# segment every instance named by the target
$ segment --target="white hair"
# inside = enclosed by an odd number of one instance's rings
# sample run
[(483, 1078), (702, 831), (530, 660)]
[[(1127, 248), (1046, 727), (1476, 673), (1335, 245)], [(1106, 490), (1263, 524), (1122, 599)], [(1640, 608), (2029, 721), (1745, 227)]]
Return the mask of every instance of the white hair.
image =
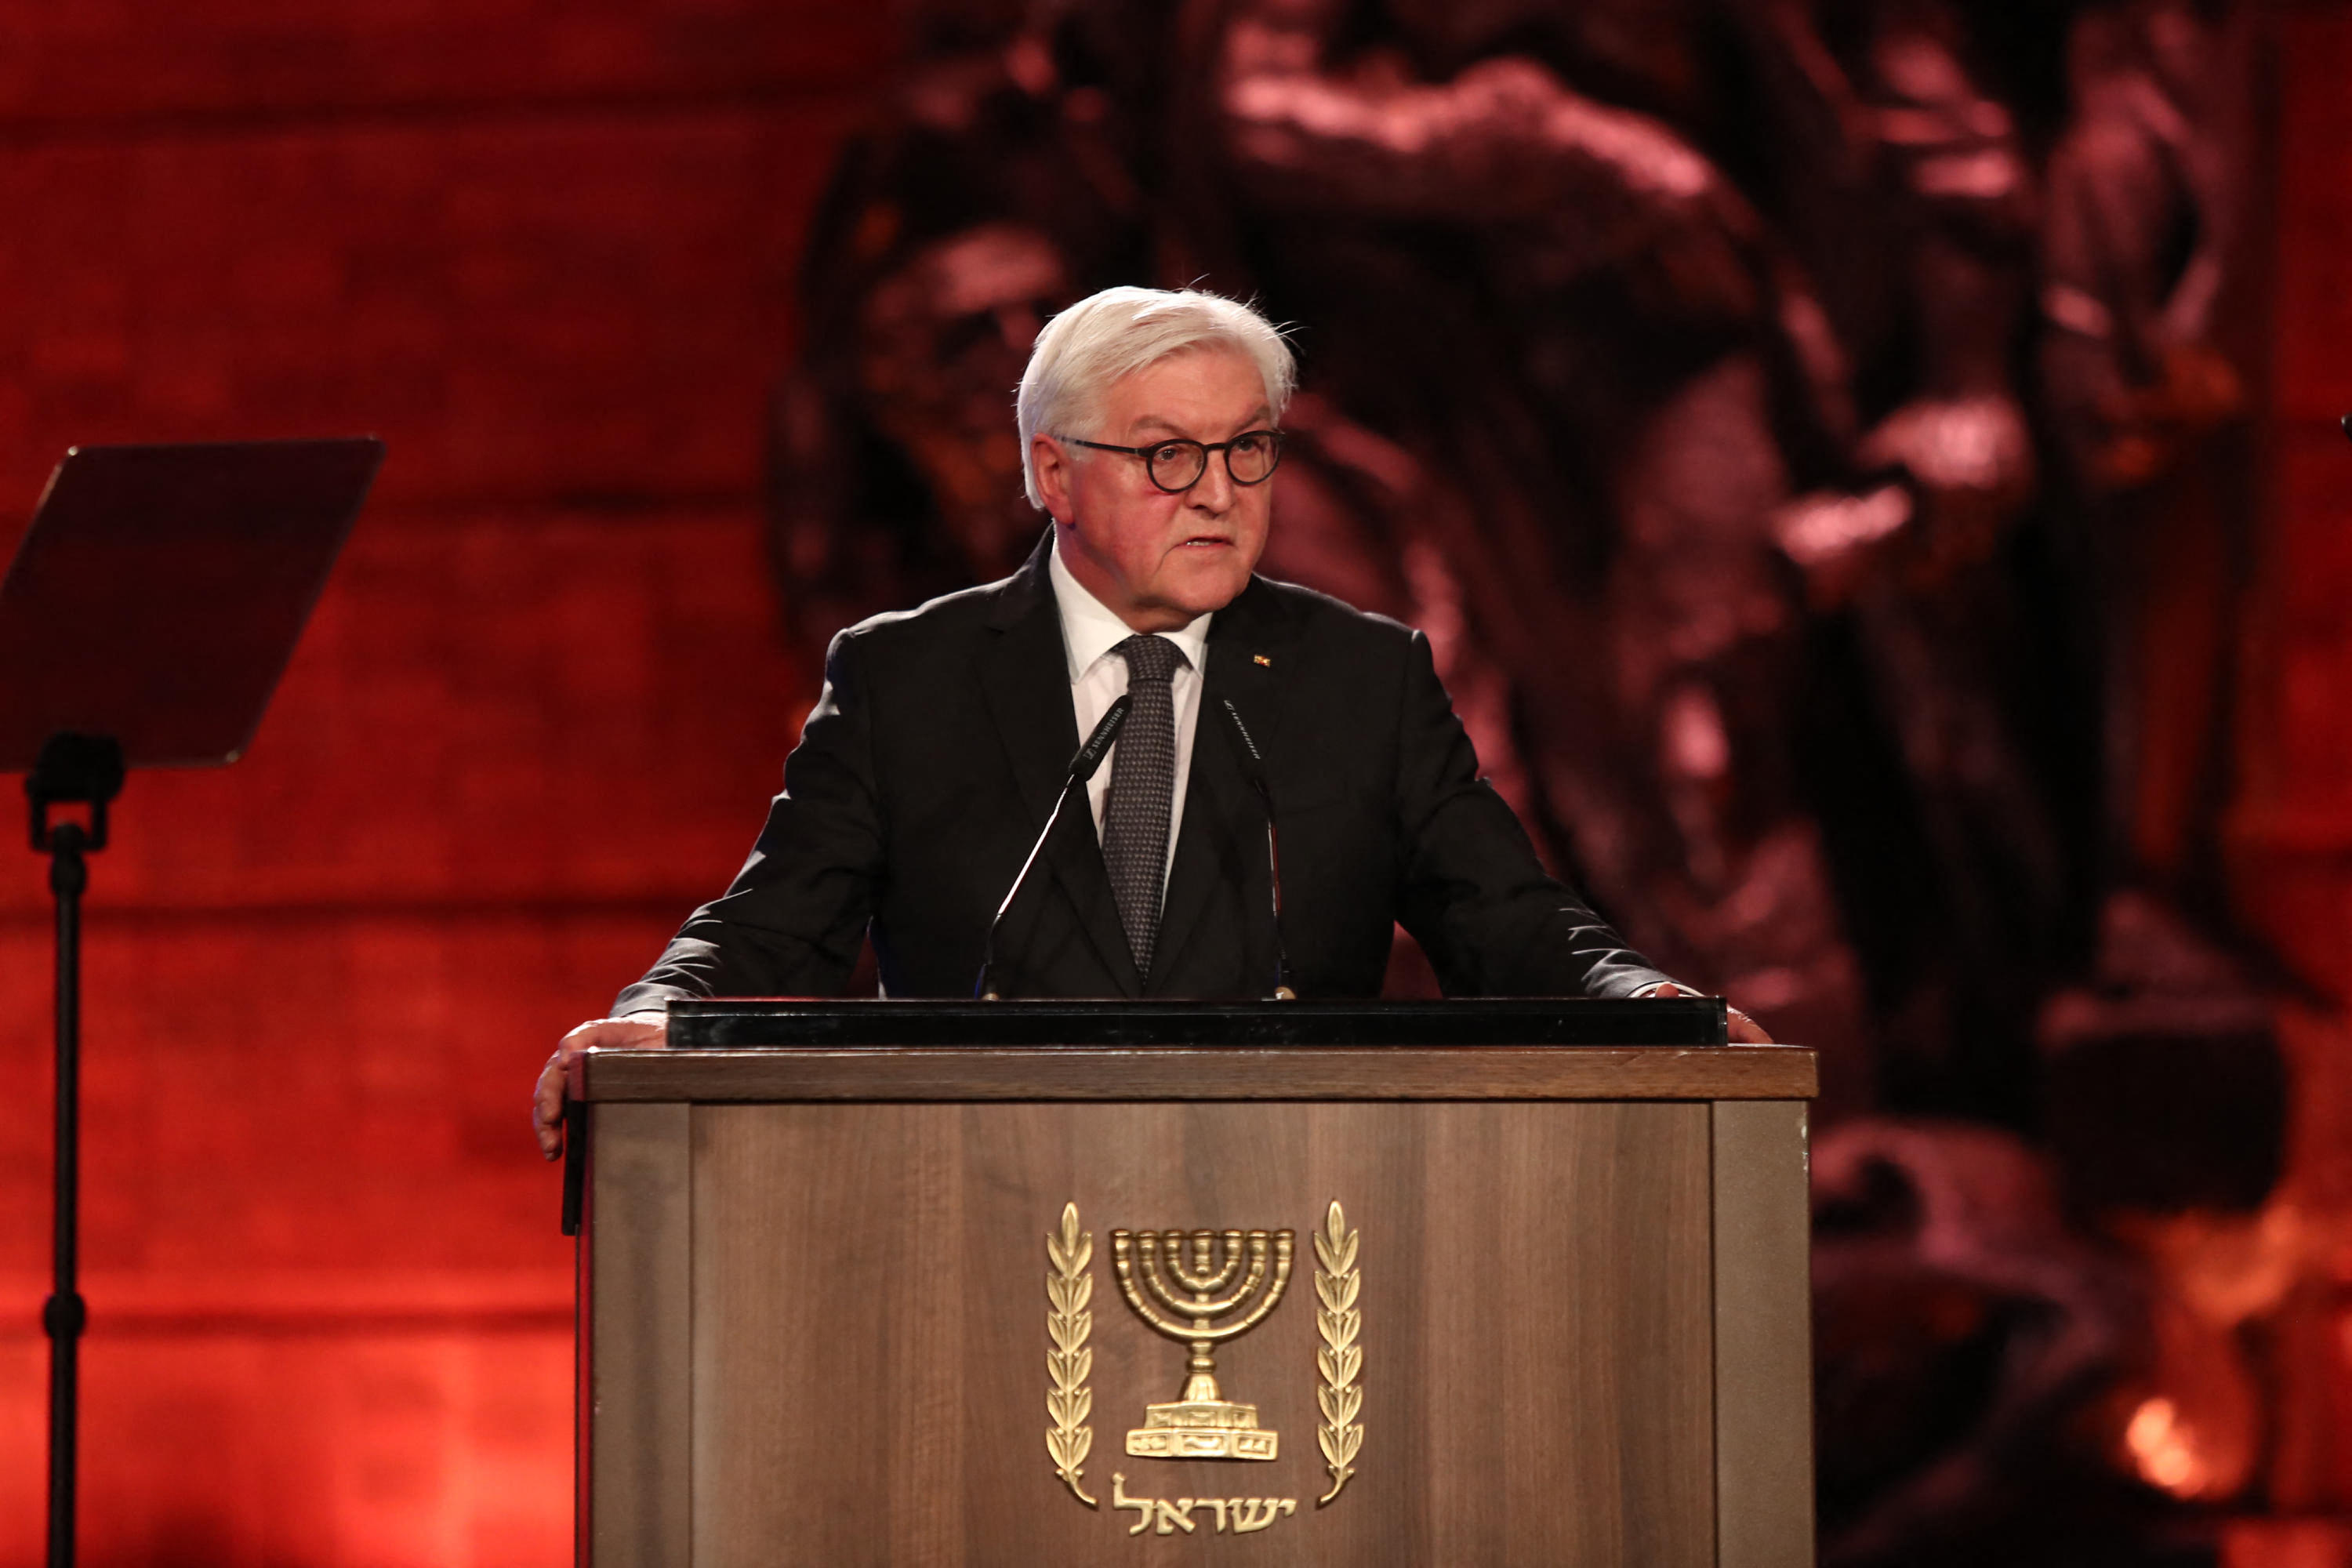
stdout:
[(1271, 415), (1278, 421), (1296, 385), (1295, 358), (1282, 332), (1249, 304), (1196, 289), (1168, 290), (1120, 285), (1102, 290), (1060, 311), (1039, 332), (1017, 394), (1016, 410), (1026, 495), (1033, 506), (1045, 510), (1031, 457), (1036, 435), (1093, 437), (1108, 388), (1121, 377), (1187, 350), (1207, 346), (1227, 346), (1246, 354), (1260, 370)]

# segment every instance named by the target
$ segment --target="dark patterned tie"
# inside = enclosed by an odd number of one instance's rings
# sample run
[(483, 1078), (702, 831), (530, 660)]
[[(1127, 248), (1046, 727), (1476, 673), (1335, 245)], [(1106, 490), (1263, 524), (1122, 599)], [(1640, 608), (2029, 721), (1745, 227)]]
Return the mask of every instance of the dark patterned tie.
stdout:
[(1174, 643), (1157, 636), (1137, 635), (1112, 648), (1129, 663), (1131, 710), (1116, 746), (1101, 838), (1102, 850), (1122, 924), (1139, 974), (1150, 975), (1161, 906), (1174, 784), (1175, 746), (1171, 676), (1185, 656)]

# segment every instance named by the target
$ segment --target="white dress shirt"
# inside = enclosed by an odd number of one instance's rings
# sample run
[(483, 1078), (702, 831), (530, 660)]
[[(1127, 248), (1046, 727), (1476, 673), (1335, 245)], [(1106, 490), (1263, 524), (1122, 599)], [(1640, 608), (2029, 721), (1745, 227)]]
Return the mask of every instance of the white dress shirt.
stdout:
[[(1049, 574), (1059, 611), (1077, 735), (1082, 742), (1129, 684), (1127, 659), (1110, 651), (1135, 632), (1070, 574), (1056, 548), (1051, 553)], [(1175, 734), (1175, 773), (1168, 847), (1169, 866), (1172, 862), (1183, 810), (1205, 666), (1207, 636), (1212, 616), (1203, 614), (1179, 630), (1159, 634), (1180, 648), (1185, 659), (1172, 673), (1171, 685)], [(1089, 805), (1098, 837), (1101, 833), (1117, 746), (1088, 784)]]

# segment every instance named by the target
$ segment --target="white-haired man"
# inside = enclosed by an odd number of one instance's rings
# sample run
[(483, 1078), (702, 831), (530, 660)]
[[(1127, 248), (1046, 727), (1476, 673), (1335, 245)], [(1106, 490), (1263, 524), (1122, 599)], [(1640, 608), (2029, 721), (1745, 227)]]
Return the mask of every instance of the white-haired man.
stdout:
[[(1283, 837), (1283, 940), (1302, 996), (1370, 996), (1380, 989), (1396, 922), (1413, 932), (1451, 994), (1675, 994), (1675, 987), (1542, 868), (1513, 813), (1483, 780), (1420, 634), (1309, 591), (1257, 578), (1294, 366), (1281, 334), (1249, 307), (1208, 293), (1117, 288), (1071, 306), (1041, 331), (1016, 400), (1028, 495), (1053, 528), (1013, 577), (852, 626), (831, 644), (824, 685), (751, 857), (724, 896), (692, 915), (651, 972), (623, 993), (611, 1016), (572, 1030), (541, 1079), (534, 1110), (543, 1151), (559, 1152), (564, 1061), (580, 1047), (660, 1043), (660, 1008), (679, 996), (837, 994), (870, 933), (887, 995), (969, 995), (992, 914), (1052, 810), (1077, 742), (1123, 694), (1130, 712), (1108, 763), (1089, 782), (1089, 816), (1067, 812), (997, 933), (994, 985), (1004, 995), (1238, 997), (1265, 994), (1275, 965), (1264, 821), (1223, 710), (1229, 703), (1261, 750)], [(1765, 1037), (1735, 1013), (1735, 1038)]]

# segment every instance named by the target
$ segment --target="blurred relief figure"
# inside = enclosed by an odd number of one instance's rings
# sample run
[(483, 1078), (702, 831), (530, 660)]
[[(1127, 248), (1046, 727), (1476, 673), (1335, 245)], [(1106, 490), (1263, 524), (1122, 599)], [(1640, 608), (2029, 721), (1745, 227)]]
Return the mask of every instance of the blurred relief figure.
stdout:
[[(835, 626), (1011, 571), (1036, 540), (1005, 409), (1037, 328), (1059, 307), (1110, 283), (1203, 284), (1291, 322), (1303, 366), (1265, 570), (1422, 626), (1496, 785), (1635, 943), (1824, 1053), (1819, 1198), (1824, 1562), (2210, 1563), (2195, 1510), (2275, 1491), (2289, 1400), (2264, 1340), (2315, 1290), (2318, 1229), (2283, 1168), (2287, 1077), (2266, 970), (2220, 917), (2218, 852), (2249, 422), (2236, 338), (2247, 26), (2223, 0), (2088, 0), (2044, 8), (1967, 0), (917, 0), (915, 58), (833, 174), (800, 277), (806, 337), (773, 405), (772, 557), (786, 626), (813, 661)], [(1430, 994), (1428, 969), (1400, 942), (1391, 993)], [(2188, 1079), (2238, 1086), (2204, 1105), (2162, 1090)]]
[(1486, 653), (1509, 672), (1512, 725), (1551, 849), (1632, 931), (1710, 984), (1769, 997), (1779, 1017), (1823, 1048), (1830, 1101), (1857, 1105), (1868, 1090), (1861, 989), (1791, 753), (1801, 609), (1767, 527), (1790, 482), (1772, 410), (1819, 419), (1804, 350), (1782, 324), (1819, 318), (1792, 273), (1774, 267), (1755, 213), (1717, 167), (1670, 123), (1580, 92), (1564, 73), (1614, 39), (1618, 76), (1654, 79), (1657, 100), (1675, 100), (1693, 68), (1673, 19), (1631, 8), (1616, 18), (1545, 5), (1353, 7), (1279, 0), (1243, 0), (1219, 8), (1201, 132), (1184, 145), (1212, 165), (1187, 186), (1221, 198), (1218, 219), (1189, 226), (1213, 271), (1236, 273), (1301, 325), (1321, 392), (1410, 453), (1445, 495), (1423, 512)]
[(2051, 1164), (2012, 1134), (1980, 1126), (1861, 1119), (1824, 1132), (1815, 1145), (1815, 1289), (1822, 1562), (1826, 1565), (2087, 1565), (2161, 1561), (2147, 1552), (2154, 1510), (2102, 1451), (2095, 1425), (2081, 1418), (2116, 1384), (2141, 1336), (2146, 1307), (2135, 1286), (2092, 1247), (2068, 1234)]
[(772, 553), (788, 626), (814, 666), (833, 630), (875, 612), (1005, 574), (1026, 555), (1043, 525), (1021, 494), (1021, 456), (1003, 414), (1043, 321), (1076, 298), (1147, 270), (1139, 190), (1108, 93), (1067, 89), (1046, 39), (976, 8), (941, 11), (918, 30), (932, 47), (915, 60), (881, 120), (846, 151), (813, 224), (801, 281), (806, 341), (777, 398), (772, 428)]

